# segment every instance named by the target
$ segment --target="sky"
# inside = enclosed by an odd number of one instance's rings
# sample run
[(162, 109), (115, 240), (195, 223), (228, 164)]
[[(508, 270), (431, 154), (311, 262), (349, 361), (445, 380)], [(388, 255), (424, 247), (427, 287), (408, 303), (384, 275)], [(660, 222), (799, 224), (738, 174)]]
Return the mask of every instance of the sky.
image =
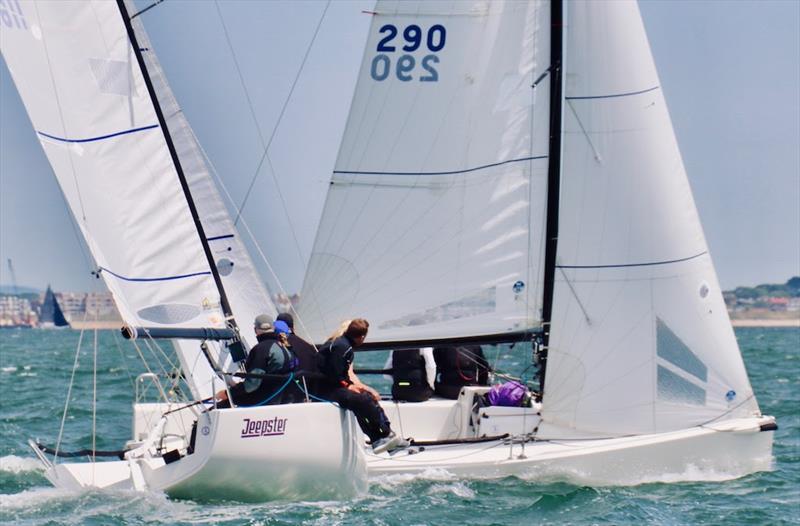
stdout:
[[(349, 107), (370, 18), (360, 11), (372, 8), (373, 1), (333, 2), (326, 12), (306, 61), (302, 61), (326, 5), (323, 1), (285, 2), (167, 0), (142, 16), (158, 55), (184, 112), (233, 199), (240, 204), (251, 181), (256, 178), (243, 216), (286, 290), (299, 290)], [(722, 288), (782, 281), (800, 273), (800, 1), (685, 1), (643, 0), (640, 7), (683, 158)], [(56, 290), (102, 290), (102, 284), (90, 277), (91, 264), (4, 63), (0, 73), (0, 284), (11, 284), (6, 260), (12, 258), (18, 284), (43, 288), (50, 282)], [(256, 172), (260, 155), (273, 133), (268, 163)], [(274, 290), (275, 283), (251, 246), (256, 264)], [(141, 9), (151, 2), (136, 0)]]

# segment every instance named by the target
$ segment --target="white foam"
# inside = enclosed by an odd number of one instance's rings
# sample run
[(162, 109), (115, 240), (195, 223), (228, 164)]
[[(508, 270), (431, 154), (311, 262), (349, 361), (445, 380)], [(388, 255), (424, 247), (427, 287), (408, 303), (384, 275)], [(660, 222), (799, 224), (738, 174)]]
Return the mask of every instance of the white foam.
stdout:
[(8, 373), (13, 372), (15, 372), (19, 369), (15, 366), (8, 366), (0, 368), (0, 371)]
[(476, 492), (463, 482), (456, 482), (451, 484), (435, 484), (430, 488), (428, 492), (433, 495), (440, 495), (443, 493), (449, 493), (458, 497), (471, 499), (476, 497)]
[(44, 505), (50, 504), (54, 501), (63, 500), (74, 496), (75, 492), (70, 492), (66, 490), (54, 488), (35, 488), (12, 494), (0, 494), (0, 509), (4, 510), (25, 509), (30, 509), (40, 507)]
[(44, 467), (37, 459), (33, 458), (20, 457), (15, 455), (8, 455), (10, 456), (0, 457), (0, 471), (15, 473), (34, 472), (39, 472), (44, 471)]
[(657, 473), (635, 472), (607, 476), (571, 468), (548, 466), (543, 466), (534, 472), (526, 472), (519, 475), (523, 480), (540, 483), (550, 483), (565, 482), (573, 485), (598, 487), (615, 486), (637, 486), (642, 484), (692, 482), (718, 482), (732, 480), (756, 471), (770, 470), (770, 460), (764, 461), (757, 459), (748, 465), (721, 471), (689, 464), (682, 471)]
[(423, 480), (445, 482), (454, 481), (457, 477), (452, 473), (446, 470), (437, 468), (430, 468), (418, 473), (404, 473), (380, 475), (370, 478), (370, 483), (379, 486), (383, 489), (388, 490), (392, 489), (400, 485), (404, 485), (416, 481)]

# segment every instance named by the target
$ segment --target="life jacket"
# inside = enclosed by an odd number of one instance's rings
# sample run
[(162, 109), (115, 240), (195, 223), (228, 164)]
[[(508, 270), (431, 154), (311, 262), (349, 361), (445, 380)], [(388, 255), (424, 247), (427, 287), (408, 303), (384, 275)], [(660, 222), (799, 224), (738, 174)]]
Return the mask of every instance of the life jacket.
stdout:
[(393, 379), (392, 392), (393, 399), (399, 401), (420, 402), (428, 399), (433, 395), (433, 390), (428, 383), (424, 357), (420, 354), (419, 350), (393, 351), (391, 367)]
[(464, 346), (460, 347), (435, 348), (433, 352), (437, 370), (437, 378), (435, 384), (435, 391), (437, 395), (447, 398), (454, 399), (458, 397), (461, 387), (469, 385), (487, 385), (489, 368), (480, 346)]
[[(287, 374), (295, 370), (299, 362), (296, 356), (285, 346), (280, 343), (279, 340), (271, 338), (260, 338), (257, 347), (251, 352), (258, 352), (259, 356), (248, 372), (255, 375), (266, 374), (274, 374), (276, 375)], [(245, 379), (244, 386), (245, 393), (253, 393), (263, 388), (267, 388), (275, 383), (275, 379), (252, 376)]]

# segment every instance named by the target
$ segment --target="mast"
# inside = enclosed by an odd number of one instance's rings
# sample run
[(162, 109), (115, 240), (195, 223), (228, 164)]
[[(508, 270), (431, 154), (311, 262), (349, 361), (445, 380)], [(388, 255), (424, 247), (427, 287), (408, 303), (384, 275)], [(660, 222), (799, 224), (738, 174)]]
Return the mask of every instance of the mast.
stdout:
[(125, 26), (129, 40), (141, 71), (160, 126), (189, 208), (215, 283), (220, 295), (220, 303), (228, 325), (236, 331), (236, 324), (224, 287), (211, 251), (195, 204), (193, 199), (171, 136), (143, 57), (127, 10), (123, 0), (117, 0), (117, 4)]
[(560, 195), (562, 118), (563, 84), (562, 80), (563, 62), (563, 0), (551, 0), (551, 64), (550, 89), (550, 125), (548, 183), (545, 260), (542, 321), (543, 330), (542, 337), (542, 350), (538, 353), (539, 361), (539, 381), (540, 394), (544, 393), (546, 367), (553, 306), (559, 219), (559, 199)]

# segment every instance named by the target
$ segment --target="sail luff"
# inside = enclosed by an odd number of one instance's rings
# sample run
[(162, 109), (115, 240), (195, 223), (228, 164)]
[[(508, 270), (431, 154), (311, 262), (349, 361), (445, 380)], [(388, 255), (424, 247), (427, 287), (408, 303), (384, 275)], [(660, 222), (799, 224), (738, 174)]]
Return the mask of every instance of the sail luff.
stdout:
[(561, 169), (563, 98), (563, 80), (564, 4), (563, 0), (551, 0), (550, 101), (549, 157), (547, 193), (547, 207), (545, 241), (544, 284), (542, 304), (542, 348), (538, 355), (539, 374), (539, 392), (544, 394), (547, 361), (552, 315), (558, 241)]
[(147, 88), (149, 95), (178, 177), (197, 232), (198, 237), (220, 296), (220, 304), (227, 323), (235, 329), (236, 325), (220, 275), (212, 254), (193, 198), (171, 136), (143, 57), (124, 0), (117, 0), (117, 4), (124, 23), (131, 46)]
[(557, 258), (542, 415), (541, 436), (614, 436), (671, 431), (722, 419), (759, 414), (710, 257), (636, 2), (574, 2), (569, 2), (564, 77), (563, 150)]

